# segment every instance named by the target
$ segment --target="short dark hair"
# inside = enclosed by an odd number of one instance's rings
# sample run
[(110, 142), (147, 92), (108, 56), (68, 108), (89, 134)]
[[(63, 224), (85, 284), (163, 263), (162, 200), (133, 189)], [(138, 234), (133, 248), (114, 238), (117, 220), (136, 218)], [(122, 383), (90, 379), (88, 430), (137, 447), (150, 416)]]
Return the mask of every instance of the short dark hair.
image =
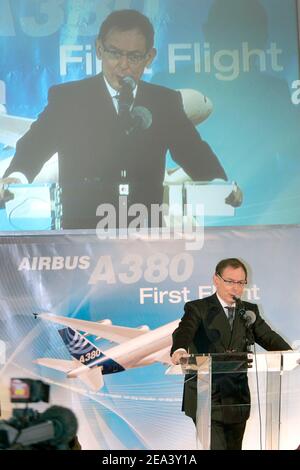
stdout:
[(130, 9), (124, 9), (122, 10), (118, 10), (113, 12), (109, 15), (107, 17), (102, 24), (99, 31), (98, 38), (103, 42), (109, 32), (114, 28), (123, 32), (135, 29), (137, 29), (142, 33), (146, 40), (146, 46), (148, 51), (153, 47), (154, 41), (154, 29), (150, 21), (147, 17), (136, 10)]
[(235, 269), (242, 268), (245, 274), (246, 281), (247, 279), (247, 269), (244, 263), (238, 259), (236, 258), (228, 258), (220, 261), (217, 265), (215, 269), (215, 274), (218, 275), (222, 275), (223, 271), (228, 267), (231, 267)]

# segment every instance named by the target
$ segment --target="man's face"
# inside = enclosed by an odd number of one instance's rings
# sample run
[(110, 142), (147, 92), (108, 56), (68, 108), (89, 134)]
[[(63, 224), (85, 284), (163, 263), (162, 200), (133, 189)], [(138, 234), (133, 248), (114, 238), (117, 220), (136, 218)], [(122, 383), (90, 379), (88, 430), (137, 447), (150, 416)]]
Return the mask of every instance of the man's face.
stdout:
[(121, 90), (120, 80), (126, 76), (131, 76), (137, 83), (145, 69), (152, 61), (156, 54), (154, 47), (148, 52), (146, 48), (146, 40), (142, 33), (137, 29), (122, 31), (114, 28), (107, 33), (103, 44), (98, 38), (96, 44), (97, 56), (102, 62), (102, 70), (105, 77), (111, 86), (116, 90)]
[[(220, 275), (214, 275), (213, 279), (216, 290), (221, 299), (226, 303), (230, 305), (234, 302), (233, 296), (241, 297), (243, 293), (246, 280), (246, 276), (244, 270), (240, 267), (238, 268), (226, 267)], [(236, 282), (229, 282), (234, 281)]]

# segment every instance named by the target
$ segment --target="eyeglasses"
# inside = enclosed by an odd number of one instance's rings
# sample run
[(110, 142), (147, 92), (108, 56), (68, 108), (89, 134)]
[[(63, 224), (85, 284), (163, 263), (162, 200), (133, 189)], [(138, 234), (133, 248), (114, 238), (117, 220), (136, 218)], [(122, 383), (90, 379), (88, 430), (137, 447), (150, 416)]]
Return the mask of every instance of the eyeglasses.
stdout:
[(124, 56), (127, 58), (128, 62), (132, 65), (138, 65), (143, 61), (144, 61), (148, 54), (148, 52), (144, 53), (144, 54), (137, 52), (128, 52), (117, 49), (110, 49), (105, 46), (102, 44), (103, 51), (104, 51), (109, 59), (117, 62), (118, 61)]
[(237, 281), (224, 279), (218, 272), (217, 275), (217, 276), (222, 279), (225, 284), (229, 286), (237, 285), (240, 286), (245, 286), (247, 284), (247, 280), (245, 280)]

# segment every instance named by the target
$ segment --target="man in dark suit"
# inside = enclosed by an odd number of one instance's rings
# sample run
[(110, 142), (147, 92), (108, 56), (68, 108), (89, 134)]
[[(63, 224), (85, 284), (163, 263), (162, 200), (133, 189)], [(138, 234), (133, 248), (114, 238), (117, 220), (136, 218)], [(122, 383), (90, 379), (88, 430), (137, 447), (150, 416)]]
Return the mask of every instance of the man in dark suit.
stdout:
[[(238, 312), (238, 306), (239, 300), (247, 283), (247, 270), (245, 265), (239, 260), (235, 258), (223, 259), (217, 264), (213, 279), (216, 289), (216, 293), (206, 298), (185, 303), (185, 313), (178, 327), (173, 334), (173, 343), (171, 351), (172, 362), (177, 365), (187, 352), (192, 354), (205, 353), (228, 353), (230, 359), (230, 353), (247, 352), (249, 341), (253, 340), (268, 351), (285, 350), (292, 349), (284, 339), (271, 329), (261, 317), (257, 305), (247, 302), (243, 302), (243, 309), (253, 312), (251, 330), (249, 331), (245, 320)], [(236, 373), (213, 374), (211, 408), (211, 449), (220, 450), (240, 450), (247, 420), (250, 413), (250, 395), (247, 378), (246, 370)], [(185, 379), (182, 410), (196, 422), (197, 396), (197, 381), (195, 376), (188, 374)]]
[[(145, 68), (150, 65), (155, 56), (153, 27), (145, 16), (134, 10), (119, 10), (109, 15), (101, 26), (96, 43), (97, 56), (102, 62), (102, 73), (94, 77), (53, 87), (49, 92), (48, 104), (26, 134), (18, 141), (15, 156), (3, 177), (19, 177), (21, 173), (31, 183), (46, 161), (57, 152), (59, 157), (59, 183), (62, 190), (63, 228), (95, 228), (100, 218), (95, 215), (99, 204), (111, 204), (118, 209), (119, 196), (127, 196), (127, 205), (142, 204), (150, 211), (151, 204), (161, 204), (163, 199), (163, 186), (166, 152), (170, 151), (173, 158), (193, 180), (209, 181), (216, 178), (228, 179), (216, 156), (207, 143), (202, 140), (194, 126), (185, 114), (180, 93), (170, 89), (150, 84), (140, 80)], [(132, 103), (127, 96), (129, 119), (124, 127), (124, 120), (120, 119), (120, 100), (127, 82), (123, 78), (132, 78)], [(130, 111), (141, 106), (147, 115), (136, 119), (130, 119)]]

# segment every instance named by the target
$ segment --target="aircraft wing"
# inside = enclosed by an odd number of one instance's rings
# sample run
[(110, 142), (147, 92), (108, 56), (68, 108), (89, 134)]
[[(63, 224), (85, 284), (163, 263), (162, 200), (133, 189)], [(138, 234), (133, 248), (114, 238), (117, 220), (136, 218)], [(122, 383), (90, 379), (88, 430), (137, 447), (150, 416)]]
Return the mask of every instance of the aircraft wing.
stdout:
[(102, 324), (97, 322), (75, 319), (59, 316), (46, 313), (42, 313), (37, 316), (40, 318), (66, 326), (70, 327), (76, 330), (85, 332), (110, 341), (118, 343), (122, 343), (134, 338), (138, 337), (146, 333), (150, 329), (145, 326), (141, 328), (132, 328), (120, 326), (106, 324)]
[(161, 363), (170, 365), (171, 364), (170, 349), (171, 349), (169, 345), (168, 347), (159, 351), (153, 355), (154, 357), (154, 361), (157, 362), (161, 362)]
[(9, 115), (0, 113), (0, 142), (11, 147), (15, 147), (18, 140), (22, 136), (27, 132), (31, 125), (34, 120), (32, 119)]
[[(136, 363), (135, 367), (147, 366), (148, 365), (153, 364), (153, 362), (160, 362), (163, 364), (171, 365), (172, 363), (170, 355), (171, 344), (167, 347), (145, 357), (138, 362)], [(171, 339), (170, 338), (170, 343), (171, 343)]]
[(138, 367), (152, 364), (155, 362), (164, 363), (162, 364), (170, 365), (172, 364), (170, 355), (171, 343), (171, 336), (170, 339), (170, 345), (165, 348), (158, 351), (145, 357), (135, 365)]

